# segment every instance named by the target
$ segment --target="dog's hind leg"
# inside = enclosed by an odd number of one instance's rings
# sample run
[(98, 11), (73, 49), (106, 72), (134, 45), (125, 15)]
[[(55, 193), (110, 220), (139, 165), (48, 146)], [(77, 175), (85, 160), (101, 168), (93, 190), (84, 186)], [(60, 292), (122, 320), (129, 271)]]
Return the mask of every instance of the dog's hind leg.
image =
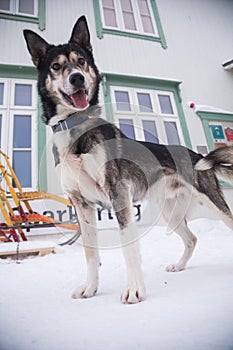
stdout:
[(195, 236), (189, 229), (187, 226), (186, 220), (184, 220), (180, 225), (176, 227), (175, 232), (180, 236), (183, 241), (184, 245), (184, 251), (182, 256), (178, 262), (174, 264), (172, 264), (166, 267), (166, 271), (171, 272), (175, 272), (180, 271), (185, 269), (187, 263), (191, 257), (192, 255), (197, 242), (197, 238)]
[(85, 252), (87, 264), (87, 275), (86, 282), (75, 290), (72, 295), (73, 299), (80, 298), (86, 298), (94, 296), (98, 288), (99, 280), (99, 272), (100, 260), (98, 250), (98, 244), (96, 228), (95, 207), (87, 205), (86, 203), (83, 204), (76, 200), (72, 199), (72, 200), (75, 205), (81, 229), (83, 245), (84, 245)]
[(166, 270), (169, 272), (175, 272), (180, 271), (185, 269), (187, 263), (191, 257), (195, 248), (197, 242), (197, 238), (195, 236), (190, 230), (187, 225), (185, 217), (185, 213), (182, 213), (180, 209), (179, 202), (176, 201), (178, 200), (174, 198), (172, 199), (166, 199), (165, 204), (163, 211), (163, 216), (169, 227), (172, 230), (178, 234), (182, 240), (184, 244), (184, 251), (182, 256), (178, 262), (174, 264), (167, 266)]

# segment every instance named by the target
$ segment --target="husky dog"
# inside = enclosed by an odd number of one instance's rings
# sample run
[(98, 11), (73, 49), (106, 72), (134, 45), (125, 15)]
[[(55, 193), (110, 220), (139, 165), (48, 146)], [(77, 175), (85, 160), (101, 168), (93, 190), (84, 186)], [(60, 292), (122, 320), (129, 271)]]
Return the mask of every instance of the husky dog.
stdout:
[(73, 292), (73, 298), (91, 298), (97, 291), (99, 279), (98, 270), (100, 265), (95, 218), (96, 214), (96, 205), (100, 205), (104, 208), (113, 208), (119, 225), (129, 284), (121, 296), (122, 303), (136, 303), (145, 299), (146, 294), (141, 266), (141, 260), (136, 232), (137, 228), (133, 218), (132, 203), (141, 200), (147, 195), (154, 195), (156, 202), (160, 207), (160, 211), (168, 226), (180, 236), (184, 243), (184, 253), (178, 262), (167, 267), (167, 271), (179, 271), (184, 269), (194, 250), (197, 239), (187, 226), (187, 219), (195, 199), (205, 203), (233, 230), (233, 216), (225, 201), (216, 175), (233, 183), (233, 147), (227, 147), (215, 150), (204, 157), (182, 146), (171, 146), (135, 141), (128, 138), (115, 126), (99, 117), (98, 94), (101, 77), (94, 61), (86, 19), (82, 15), (75, 24), (70, 39), (66, 44), (55, 46), (48, 43), (37, 34), (29, 30), (24, 31), (27, 46), (38, 72), (38, 89), (43, 107), (43, 121), (54, 130), (54, 152), (56, 164), (60, 163), (62, 186), (75, 205), (80, 223), (87, 262), (87, 281)]

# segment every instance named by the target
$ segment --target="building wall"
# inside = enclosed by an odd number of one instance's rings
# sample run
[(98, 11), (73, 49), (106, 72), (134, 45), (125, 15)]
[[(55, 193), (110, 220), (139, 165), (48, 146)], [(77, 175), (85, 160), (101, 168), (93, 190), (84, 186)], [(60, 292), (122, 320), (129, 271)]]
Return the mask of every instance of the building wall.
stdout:
[[(156, 0), (167, 45), (165, 50), (160, 43), (132, 38), (107, 34), (101, 39), (97, 38), (93, 0), (71, 0), (67, 2), (62, 0), (46, 0), (46, 27), (44, 31), (40, 31), (37, 24), (27, 23), (0, 19), (0, 41), (1, 47), (0, 64), (32, 66), (31, 61), (22, 34), (23, 29), (27, 28), (35, 31), (45, 38), (49, 43), (65, 43), (71, 34), (72, 27), (79, 16), (85, 15), (88, 21), (91, 35), (95, 58), (101, 72), (143, 77), (158, 78), (181, 81), (180, 90), (182, 105), (191, 140), (192, 147), (195, 151), (197, 145), (207, 145), (206, 137), (201, 120), (194, 110), (187, 107), (187, 101), (193, 101), (197, 104), (209, 105), (233, 112), (232, 88), (233, 84), (233, 73), (222, 69), (222, 62), (232, 59), (233, 13), (233, 1), (225, 0)], [(54, 180), (54, 171), (50, 170), (52, 161), (52, 155), (48, 150), (47, 163), (48, 167), (47, 172), (48, 187), (49, 191), (58, 193), (59, 182)], [(227, 189), (227, 196), (233, 208), (232, 190)], [(51, 133), (48, 129), (47, 134), (47, 142), (50, 143)], [(104, 100), (102, 90), (100, 96), (101, 104)]]
[(86, 14), (90, 27), (95, 56), (101, 71), (107, 72), (150, 77), (174, 79), (182, 81), (181, 90), (182, 103), (189, 129), (195, 128), (198, 132), (190, 132), (193, 149), (199, 144), (206, 144), (205, 136), (199, 119), (194, 112), (187, 107), (186, 102), (191, 100), (199, 104), (215, 106), (226, 110), (233, 111), (232, 87), (233, 81), (233, 74), (223, 70), (221, 64), (228, 59), (232, 58), (232, 36), (233, 32), (232, 25), (233, 2), (228, 0), (181, 0), (177, 1), (169, 0), (156, 0), (167, 44), (167, 49), (163, 49), (159, 43), (106, 34), (102, 40), (98, 39), (96, 35), (93, 4), (92, 0), (84, 1), (69, 0), (68, 4), (60, 0), (46, 1), (46, 28), (42, 33), (35, 24), (12, 21), (0, 19), (0, 32), (5, 34), (0, 37), (1, 49), (0, 64), (31, 65), (31, 61), (25, 46), (22, 30), (26, 28), (34, 30), (45, 37), (48, 42), (62, 43), (66, 41), (71, 32), (72, 25), (80, 15)]

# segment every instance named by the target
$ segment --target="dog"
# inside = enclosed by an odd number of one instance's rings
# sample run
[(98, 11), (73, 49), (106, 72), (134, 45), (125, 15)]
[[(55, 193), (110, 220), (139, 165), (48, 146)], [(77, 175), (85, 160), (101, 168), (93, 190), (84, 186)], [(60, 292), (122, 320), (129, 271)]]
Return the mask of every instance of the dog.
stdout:
[(61, 182), (64, 190), (71, 199), (76, 209), (80, 223), (87, 264), (87, 281), (73, 292), (73, 298), (86, 298), (94, 296), (98, 289), (99, 277), (98, 271), (100, 264), (96, 227), (96, 205), (106, 208), (113, 208), (119, 225), (122, 247), (127, 269), (128, 284), (121, 296), (122, 303), (137, 303), (145, 299), (146, 293), (141, 266), (141, 259), (136, 225), (132, 211), (132, 203), (140, 201), (148, 195), (153, 195), (162, 215), (168, 226), (182, 238), (184, 245), (184, 253), (178, 262), (167, 267), (167, 271), (179, 271), (184, 269), (194, 250), (197, 239), (187, 226), (187, 220), (196, 200), (206, 204), (233, 230), (233, 216), (224, 198), (216, 176), (233, 183), (233, 147), (226, 147), (212, 151), (205, 157), (182, 146), (163, 145), (137, 141), (129, 139), (114, 125), (100, 118), (101, 112), (98, 102), (98, 94), (101, 77), (94, 60), (86, 18), (82, 15), (75, 24), (68, 43), (55, 46), (48, 43), (32, 30), (24, 30), (24, 35), (31, 58), (38, 71), (38, 90), (43, 106), (43, 121), (53, 129), (55, 163), (61, 165)]

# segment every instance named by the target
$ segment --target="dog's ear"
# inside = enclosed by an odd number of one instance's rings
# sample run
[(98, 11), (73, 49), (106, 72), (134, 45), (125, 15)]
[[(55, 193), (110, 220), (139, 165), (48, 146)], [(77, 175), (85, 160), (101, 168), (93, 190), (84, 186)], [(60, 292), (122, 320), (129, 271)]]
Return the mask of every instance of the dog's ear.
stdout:
[(90, 35), (87, 23), (85, 16), (83, 16), (79, 18), (75, 24), (69, 42), (73, 42), (77, 43), (83, 48), (91, 52), (92, 52), (92, 47), (90, 43)]
[(37, 34), (34, 32), (30, 30), (24, 30), (23, 32), (27, 45), (27, 47), (31, 55), (32, 59), (33, 62), (36, 67), (38, 67), (39, 63), (45, 58), (46, 52), (48, 48), (50, 45), (42, 38)]

